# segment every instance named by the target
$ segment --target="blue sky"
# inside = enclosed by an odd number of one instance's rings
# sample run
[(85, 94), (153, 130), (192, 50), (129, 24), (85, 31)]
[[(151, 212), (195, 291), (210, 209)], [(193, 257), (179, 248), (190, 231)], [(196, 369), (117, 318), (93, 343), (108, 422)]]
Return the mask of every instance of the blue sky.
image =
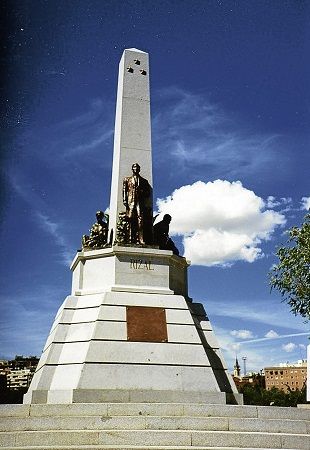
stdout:
[(124, 49), (134, 47), (148, 52), (150, 56), (154, 197), (160, 211), (170, 211), (173, 217), (171, 231), (180, 248), (193, 263), (189, 271), (190, 296), (204, 303), (231, 370), (236, 353), (247, 358), (247, 370), (258, 370), (268, 365), (305, 358), (309, 326), (292, 314), (276, 292), (270, 294), (267, 272), (276, 261), (274, 253), (276, 247), (286, 241), (285, 229), (302, 221), (309, 199), (309, 96), (310, 10), (308, 2), (284, 1), (79, 1), (12, 1), (4, 14), (7, 39), (2, 43), (5, 66), (3, 109), (1, 232), (1, 340), (0, 357), (35, 354), (40, 355), (55, 313), (71, 288), (71, 274), (68, 267), (80, 245), (80, 239), (93, 223), (95, 210), (107, 208), (109, 203), (118, 63)]

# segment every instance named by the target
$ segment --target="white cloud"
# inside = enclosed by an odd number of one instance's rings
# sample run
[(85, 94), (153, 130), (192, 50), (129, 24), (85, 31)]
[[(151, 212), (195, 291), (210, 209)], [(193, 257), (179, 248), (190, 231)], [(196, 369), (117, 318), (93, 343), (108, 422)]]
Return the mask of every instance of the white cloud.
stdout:
[(15, 174), (10, 174), (9, 179), (12, 187), (21, 198), (30, 205), (33, 218), (37, 225), (46, 233), (50, 235), (53, 239), (60, 252), (60, 262), (66, 266), (71, 265), (73, 253), (64, 237), (64, 226), (59, 222), (52, 221), (49, 215), (40, 211), (46, 211), (47, 207), (45, 203), (39, 195), (37, 195), (29, 184)]
[(196, 94), (173, 86), (159, 91), (157, 97), (161, 103), (159, 112), (155, 116), (153, 120), (154, 136), (154, 144), (159, 150), (161, 158), (171, 158), (179, 173), (189, 166), (198, 173), (207, 168), (209, 174), (214, 168), (216, 176), (226, 177), (230, 176), (239, 177), (245, 174), (252, 175), (264, 170), (275, 160), (280, 144), (281, 136), (274, 134), (263, 134), (249, 130), (246, 124), (241, 122), (238, 117), (226, 111), (222, 105), (213, 103), (206, 95)]
[(37, 211), (35, 211), (34, 214), (38, 224), (42, 230), (46, 232), (52, 237), (59, 248), (62, 256), (62, 261), (66, 266), (70, 266), (72, 259), (72, 251), (69, 249), (60, 229), (60, 224), (52, 221), (48, 216)]
[[(68, 165), (80, 166), (84, 169), (90, 167), (94, 169), (93, 161), (95, 160), (97, 165), (102, 166), (110, 165), (110, 160), (113, 129), (113, 114), (111, 114), (114, 108), (113, 102), (106, 99), (97, 98), (89, 101), (82, 113), (77, 114), (68, 119), (58, 123), (49, 125), (34, 135), (30, 133), (26, 135), (26, 140), (29, 150), (37, 160), (48, 160), (49, 168), (53, 168), (57, 167), (58, 171), (57, 175), (64, 173), (68, 177)], [(82, 156), (87, 152), (88, 159)], [(61, 170), (59, 172), (59, 166), (61, 166)]]
[[(26, 285), (21, 294), (12, 294), (12, 296), (0, 295), (0, 302), (3, 308), (0, 320), (0, 339), (1, 343), (0, 358), (12, 358), (17, 354), (33, 354), (40, 356), (45, 341), (57, 310), (63, 299), (67, 294), (66, 289), (59, 286), (55, 283), (51, 285), (32, 283), (28, 290)], [(11, 320), (14, 316), (14, 321)]]
[[(243, 372), (242, 356), (246, 356), (247, 360), (246, 363), (248, 371), (258, 371), (265, 367), (269, 366), (278, 365), (279, 363), (287, 360), (287, 352), (283, 349), (282, 349), (278, 339), (285, 338), (290, 336), (295, 337), (303, 336), (303, 341), (306, 342), (306, 337), (307, 333), (298, 333), (284, 336), (280, 336), (277, 338), (264, 338), (249, 340), (240, 340), (236, 343), (237, 336), (232, 336), (230, 330), (219, 325), (216, 320), (213, 320), (213, 327), (221, 348), (223, 352), (225, 360), (231, 370), (232, 370), (237, 356)], [(305, 352), (306, 345), (298, 343), (299, 337), (296, 341), (296, 348), (292, 350), (291, 357), (295, 359), (300, 359)]]
[(70, 156), (74, 155), (78, 153), (83, 153), (92, 149), (96, 148), (110, 140), (110, 139), (113, 134), (113, 130), (111, 129), (100, 134), (99, 136), (92, 139), (89, 139), (86, 143), (82, 144), (78, 144), (75, 146), (67, 149), (65, 153), (66, 156)]
[(245, 188), (240, 181), (231, 182), (224, 180), (217, 180), (206, 183), (199, 181), (191, 185), (182, 186), (165, 199), (157, 199), (157, 205), (159, 212), (163, 214), (168, 213), (173, 217), (170, 227), (170, 234), (183, 235), (184, 255), (194, 264), (210, 266), (215, 265), (226, 265), (238, 260), (252, 262), (263, 255), (259, 244), (264, 240), (268, 240), (276, 226), (285, 224), (285, 218), (283, 214), (265, 208), (265, 202), (252, 191)]
[(283, 197), (279, 199), (277, 199), (273, 196), (269, 196), (267, 197), (266, 206), (269, 208), (274, 208), (280, 206), (286, 206), (286, 210), (290, 209), (289, 205), (292, 203), (292, 198), (290, 197)]
[(232, 330), (230, 333), (231, 335), (241, 339), (249, 339), (254, 338), (254, 337), (253, 333), (249, 330), (243, 329), (244, 330), (240, 329), (242, 330)]
[(265, 335), (265, 338), (268, 338), (273, 339), (279, 337), (279, 334), (273, 330), (268, 331)]
[[(256, 348), (251, 348), (244, 346), (244, 342), (234, 342), (228, 330), (215, 326), (215, 333), (217, 337), (226, 362), (232, 371), (235, 361), (236, 355), (238, 358), (239, 364), (243, 366), (243, 365), (242, 356), (247, 356), (247, 366), (248, 370), (253, 370), (258, 371), (263, 368), (266, 361), (266, 352), (260, 351)], [(270, 351), (267, 356), (270, 358)], [(243, 373), (243, 367), (242, 368)]]
[(294, 351), (297, 347), (297, 345), (291, 342), (290, 342), (286, 344), (284, 344), (283, 343), (282, 348), (284, 351), (289, 353)]
[(277, 199), (273, 196), (268, 196), (267, 200), (267, 204), (266, 202), (268, 208), (273, 208), (281, 204), (280, 203), (280, 202), (276, 200)]
[(277, 339), (281, 339), (291, 337), (308, 336), (309, 334), (309, 332), (304, 332), (302, 333), (294, 333), (290, 334), (280, 335), (269, 337), (257, 338), (249, 340), (244, 341), (244, 343), (249, 344), (255, 344), (260, 342), (261, 343), (265, 341), (267, 341)]
[(302, 197), (301, 202), (301, 209), (304, 210), (310, 210), (310, 197)]
[[(304, 323), (300, 317), (292, 315), (287, 308), (279, 308), (279, 301), (275, 299), (273, 301), (269, 298), (262, 298), (256, 302), (252, 302), (250, 307), (242, 300), (238, 299), (233, 301), (215, 300), (209, 299), (206, 303), (203, 299), (201, 301), (205, 306), (208, 313), (211, 317), (215, 317), (221, 320), (225, 317), (231, 319), (237, 319), (239, 322), (242, 321), (242, 325), (245, 329), (249, 326), (253, 327), (255, 323), (260, 324), (264, 324), (264, 330), (268, 324), (272, 330), (280, 324), (282, 329), (286, 329), (289, 331), (284, 335), (283, 333), (282, 337), (289, 337), (293, 334), (294, 336), (309, 334), (309, 327)], [(266, 340), (269, 338), (260, 338)]]

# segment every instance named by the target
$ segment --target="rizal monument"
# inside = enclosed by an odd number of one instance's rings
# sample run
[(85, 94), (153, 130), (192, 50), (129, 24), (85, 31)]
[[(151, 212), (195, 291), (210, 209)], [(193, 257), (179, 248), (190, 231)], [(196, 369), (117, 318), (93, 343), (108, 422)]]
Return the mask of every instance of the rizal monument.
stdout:
[(189, 299), (187, 284), (188, 261), (180, 256), (169, 235), (169, 214), (153, 227), (152, 168), (149, 69), (148, 54), (136, 49), (126, 49), (120, 61), (116, 111), (111, 192), (108, 225), (101, 210), (97, 212), (97, 221), (88, 234), (83, 236), (83, 248), (76, 255), (72, 263), (72, 292), (64, 301), (57, 314), (29, 389), (24, 398), (26, 404), (46, 403), (135, 402), (198, 402), (218, 404), (242, 403), (242, 396), (238, 393), (229, 373), (203, 306)]
[(238, 393), (227, 368), (203, 305), (195, 302), (189, 297), (187, 285), (188, 261), (180, 255), (169, 235), (169, 224), (172, 218), (167, 214), (158, 222), (153, 222), (152, 187), (152, 161), (148, 54), (136, 49), (126, 49), (120, 61), (116, 113), (109, 221), (101, 210), (96, 212), (96, 220), (88, 235), (82, 236), (82, 249), (78, 251), (72, 263), (72, 290), (57, 312), (35, 373), (22, 405), (0, 405), (0, 447), (4, 450), (104, 450), (157, 450), (198, 449), (203, 450), (252, 449), (310, 449), (309, 409), (242, 405), (242, 395)]

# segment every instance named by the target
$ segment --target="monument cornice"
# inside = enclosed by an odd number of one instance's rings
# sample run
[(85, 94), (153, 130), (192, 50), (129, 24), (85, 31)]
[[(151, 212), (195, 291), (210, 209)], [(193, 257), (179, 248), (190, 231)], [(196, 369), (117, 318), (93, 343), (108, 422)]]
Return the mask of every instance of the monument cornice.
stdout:
[(91, 259), (101, 258), (122, 255), (133, 256), (137, 256), (142, 255), (146, 257), (158, 257), (170, 260), (174, 264), (184, 268), (190, 266), (190, 261), (183, 257), (178, 256), (174, 255), (172, 251), (168, 250), (164, 250), (156, 249), (149, 247), (145, 247), (123, 246), (114, 245), (114, 246), (96, 250), (86, 250), (78, 251), (72, 262), (70, 268), (73, 272), (79, 262)]

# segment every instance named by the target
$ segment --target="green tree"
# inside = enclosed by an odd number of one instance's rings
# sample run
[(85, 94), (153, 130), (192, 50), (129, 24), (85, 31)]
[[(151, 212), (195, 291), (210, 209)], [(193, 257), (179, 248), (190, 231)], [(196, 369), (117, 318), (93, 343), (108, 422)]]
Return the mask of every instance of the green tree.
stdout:
[(306, 397), (306, 385), (300, 390), (293, 391), (289, 389), (287, 393), (274, 387), (272, 389), (268, 390), (261, 386), (257, 384), (252, 384), (248, 383), (240, 387), (239, 392), (243, 394), (244, 398), (244, 404), (248, 405), (273, 406), (286, 406), (295, 407), (299, 404), (307, 402)]
[(302, 226), (299, 228), (295, 226), (288, 230), (289, 238), (286, 246), (279, 248), (276, 253), (279, 259), (279, 263), (269, 272), (269, 277), (271, 289), (276, 289), (281, 293), (283, 300), (291, 307), (291, 311), (296, 315), (300, 315), (308, 321), (310, 318), (310, 213), (305, 216)]

